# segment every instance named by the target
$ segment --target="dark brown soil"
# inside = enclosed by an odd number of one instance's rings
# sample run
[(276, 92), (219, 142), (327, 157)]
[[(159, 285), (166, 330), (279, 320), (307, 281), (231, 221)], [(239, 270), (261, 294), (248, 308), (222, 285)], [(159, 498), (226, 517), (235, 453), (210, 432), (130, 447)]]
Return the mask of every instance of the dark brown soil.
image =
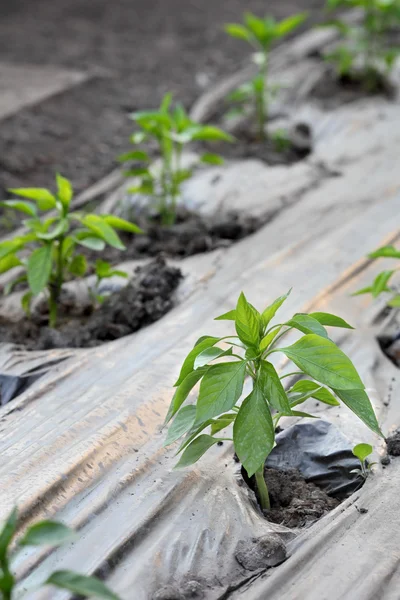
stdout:
[(59, 327), (52, 329), (47, 326), (47, 315), (36, 314), (29, 318), (14, 324), (4, 320), (0, 321), (0, 338), (2, 342), (9, 342), (23, 345), (30, 350), (40, 350), (65, 347), (91, 347), (126, 336), (159, 319), (173, 307), (173, 294), (182, 276), (179, 269), (168, 266), (162, 257), (158, 257), (150, 263), (137, 269), (131, 281), (123, 288), (113, 293), (94, 311), (91, 306), (77, 306), (72, 297), (66, 295), (60, 309)]
[(71, 179), (77, 191), (81, 191), (112, 170), (115, 165), (115, 157), (129, 148), (129, 136), (133, 127), (127, 114), (134, 110), (157, 107), (164, 93), (169, 90), (188, 108), (206, 87), (248, 63), (250, 52), (245, 43), (232, 39), (223, 32), (223, 23), (239, 21), (245, 9), (261, 15), (268, 11), (280, 19), (303, 10), (311, 11), (307, 26), (323, 13), (322, 0), (287, 0), (266, 4), (264, 0), (119, 0), (36, 0), (13, 0), (0, 3), (0, 56), (8, 63), (61, 66), (99, 74), (90, 81), (12, 116), (1, 123), (0, 148), (0, 195), (6, 188), (25, 186), (51, 186), (57, 170)]
[(326, 492), (316, 486), (315, 484), (306, 482), (302, 475), (296, 469), (282, 470), (265, 468), (264, 475), (269, 491), (271, 505), (271, 509), (263, 512), (267, 519), (275, 523), (281, 524), (291, 528), (295, 528), (304, 527), (310, 525), (336, 507), (340, 503), (337, 499), (329, 497)]
[(400, 429), (386, 439), (387, 449), (387, 451), (390, 456), (400, 456)]

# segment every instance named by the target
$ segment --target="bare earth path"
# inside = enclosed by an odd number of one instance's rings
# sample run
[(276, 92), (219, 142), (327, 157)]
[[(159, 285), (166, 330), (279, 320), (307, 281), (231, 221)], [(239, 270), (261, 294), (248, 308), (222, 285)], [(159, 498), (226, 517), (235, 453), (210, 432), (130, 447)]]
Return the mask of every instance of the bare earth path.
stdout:
[(110, 171), (115, 165), (115, 156), (127, 148), (131, 125), (127, 115), (131, 110), (156, 106), (164, 92), (170, 90), (188, 106), (206, 86), (238, 68), (246, 59), (248, 53), (245, 44), (230, 39), (222, 31), (223, 23), (239, 19), (246, 9), (262, 15), (266, 10), (281, 18), (297, 11), (309, 10), (312, 21), (322, 12), (323, 0), (282, 0), (268, 3), (264, 0), (105, 0), (15, 0), (0, 5), (0, 64), (48, 66), (89, 73), (87, 80), (1, 121), (0, 126), (0, 192), (12, 185), (51, 185), (54, 172), (59, 170), (72, 179), (77, 190), (83, 189)]

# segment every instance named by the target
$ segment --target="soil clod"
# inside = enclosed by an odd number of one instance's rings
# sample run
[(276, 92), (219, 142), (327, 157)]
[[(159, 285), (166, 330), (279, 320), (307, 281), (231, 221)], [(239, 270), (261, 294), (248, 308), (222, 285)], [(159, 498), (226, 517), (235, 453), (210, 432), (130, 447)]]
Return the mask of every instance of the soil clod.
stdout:
[(397, 430), (394, 434), (390, 435), (386, 440), (388, 454), (391, 456), (400, 456), (400, 430)]
[(286, 558), (286, 548), (282, 539), (278, 535), (270, 534), (258, 538), (254, 538), (250, 540), (240, 540), (237, 545), (235, 556), (236, 560), (247, 570), (252, 571), (268, 567), (273, 567), (283, 562)]

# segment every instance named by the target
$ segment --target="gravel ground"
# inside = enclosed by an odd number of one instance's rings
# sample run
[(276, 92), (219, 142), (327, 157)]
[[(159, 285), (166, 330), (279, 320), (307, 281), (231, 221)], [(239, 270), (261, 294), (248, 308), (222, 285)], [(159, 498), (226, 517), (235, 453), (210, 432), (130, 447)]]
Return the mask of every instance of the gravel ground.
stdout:
[(59, 65), (93, 73), (91, 80), (0, 122), (0, 191), (12, 186), (52, 185), (54, 172), (58, 170), (73, 180), (75, 190), (80, 191), (115, 168), (115, 156), (129, 147), (128, 138), (132, 128), (127, 115), (131, 110), (155, 107), (164, 93), (169, 89), (188, 107), (204, 88), (238, 68), (247, 60), (248, 52), (245, 44), (229, 38), (222, 30), (223, 23), (238, 20), (246, 9), (261, 15), (268, 9), (279, 19), (298, 11), (308, 10), (312, 20), (318, 19), (324, 4), (323, 0), (283, 0), (269, 4), (264, 0), (113, 0), (15, 0), (0, 4), (0, 56), (3, 61), (20, 64)]

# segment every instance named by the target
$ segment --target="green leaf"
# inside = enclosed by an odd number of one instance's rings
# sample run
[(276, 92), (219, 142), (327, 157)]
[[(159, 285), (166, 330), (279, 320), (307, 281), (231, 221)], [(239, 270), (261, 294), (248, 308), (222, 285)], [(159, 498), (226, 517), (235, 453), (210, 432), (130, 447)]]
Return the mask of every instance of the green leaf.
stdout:
[(105, 246), (105, 244), (104, 240), (93, 236), (88, 235), (84, 237), (75, 237), (76, 242), (81, 245), (88, 248), (96, 251), (100, 251), (104, 250)]
[(84, 255), (79, 255), (79, 254), (74, 256), (68, 267), (69, 272), (74, 275), (79, 277), (83, 277), (87, 271), (87, 261)]
[(211, 153), (206, 153), (201, 156), (200, 160), (202, 163), (214, 165), (220, 165), (224, 164), (224, 160), (220, 155)]
[(319, 417), (315, 415), (312, 415), (308, 413), (301, 411), (292, 410), (291, 415), (289, 416), (305, 418), (309, 418), (318, 419)]
[(342, 389), (335, 389), (333, 390), (340, 399), (341, 400), (374, 432), (378, 434), (379, 436), (384, 437), (381, 431), (372, 406), (368, 396), (365, 390), (359, 389), (346, 390)]
[(0, 260), (0, 274), (4, 273), (14, 268), (23, 264), (19, 258), (14, 254), (8, 254), (7, 256), (1, 259)]
[(176, 387), (180, 385), (189, 373), (193, 371), (196, 357), (200, 354), (205, 350), (213, 346), (218, 342), (219, 342), (219, 338), (209, 336), (205, 337), (196, 343), (194, 347), (189, 353), (186, 358), (183, 364), (178, 378), (174, 386)]
[(266, 22), (262, 19), (255, 16), (254, 14), (247, 12), (244, 16), (245, 23), (248, 28), (259, 42), (260, 44), (264, 44), (267, 40), (269, 36), (269, 29)]
[(186, 448), (182, 454), (180, 459), (175, 468), (181, 468), (189, 466), (193, 464), (199, 460), (207, 450), (219, 441), (218, 439), (208, 435), (203, 434), (193, 440)]
[(60, 201), (65, 211), (68, 209), (73, 195), (73, 191), (72, 186), (69, 180), (57, 173), (56, 175), (56, 179), (58, 190), (57, 194)]
[(235, 361), (233, 362), (220, 363), (209, 367), (202, 380), (197, 403), (197, 410), (196, 423), (200, 423), (218, 416), (222, 413), (229, 411), (235, 405), (242, 393), (246, 370), (246, 361)]
[(30, 312), (30, 305), (33, 295), (32, 291), (28, 291), (22, 296), (21, 300), (21, 304), (22, 308), (26, 314), (27, 315), (29, 316)]
[(364, 462), (369, 455), (373, 453), (373, 447), (369, 444), (364, 443), (360, 443), (355, 446), (352, 450), (353, 455), (357, 457), (361, 462)]
[(279, 22), (276, 26), (276, 32), (278, 37), (282, 37), (286, 35), (291, 32), (304, 22), (308, 16), (307, 13), (303, 13), (299, 14), (293, 15)]
[(76, 538), (76, 533), (68, 527), (59, 522), (47, 520), (41, 521), (28, 528), (19, 543), (20, 546), (37, 546), (46, 545), (57, 546), (70, 541)]
[(189, 373), (183, 380), (177, 388), (174, 395), (166, 417), (165, 422), (166, 423), (173, 417), (187, 398), (189, 394), (193, 388), (203, 376), (207, 372), (208, 367), (203, 367)]
[(3, 207), (14, 209), (29, 215), (29, 216), (36, 217), (37, 215), (36, 207), (35, 203), (16, 200), (8, 200), (0, 202), (0, 206), (5, 206)]
[(393, 270), (387, 270), (380, 273), (376, 278), (373, 283), (372, 288), (372, 296), (375, 298), (385, 291), (391, 291), (387, 284), (395, 271)]
[(119, 237), (112, 227), (100, 216), (91, 214), (92, 215), (87, 215), (82, 219), (82, 223), (95, 233), (98, 237), (102, 238), (106, 243), (115, 248), (121, 250), (125, 250), (125, 247), (121, 241)]
[(261, 362), (259, 374), (259, 386), (264, 396), (272, 407), (282, 413), (287, 414), (291, 414), (291, 409), (289, 401), (278, 374), (272, 364), (265, 360)]
[(168, 430), (168, 432), (164, 446), (167, 446), (173, 443), (180, 438), (190, 430), (194, 424), (196, 416), (196, 405), (189, 405), (181, 408), (174, 418), (174, 420)]
[(38, 295), (46, 286), (50, 278), (52, 266), (52, 245), (48, 244), (39, 248), (34, 251), (29, 258), (27, 266), (28, 283), (31, 290), (34, 295)]
[(225, 32), (231, 36), (235, 38), (250, 42), (252, 37), (250, 32), (243, 25), (231, 23), (232, 24), (226, 24), (224, 27)]
[(235, 321), (236, 319), (236, 310), (231, 310), (215, 318), (214, 320), (230, 320)]
[(391, 307), (396, 308), (400, 307), (400, 295), (395, 295), (394, 297), (389, 300), (387, 304)]
[(24, 246), (24, 243), (18, 238), (13, 239), (15, 240), (9, 240), (2, 242), (0, 242), (0, 259), (2, 259), (11, 254), (13, 254), (19, 250)]
[(52, 209), (56, 207), (56, 199), (53, 194), (50, 193), (49, 190), (42, 188), (15, 188), (13, 189), (9, 189), (8, 191), (19, 196), (34, 200), (37, 204), (40, 210), (46, 211)]
[(11, 293), (15, 286), (19, 284), (20, 283), (24, 283), (27, 281), (27, 277), (26, 273), (25, 273), (20, 276), (9, 282), (4, 286), (4, 295), (7, 295)]
[(262, 466), (273, 448), (275, 440), (275, 433), (270, 411), (263, 392), (257, 384), (251, 393), (243, 402), (236, 417), (233, 429), (233, 436), (235, 451), (247, 472), (250, 477)]
[(275, 315), (278, 310), (282, 305), (285, 301), (291, 292), (291, 288), (286, 294), (278, 298), (269, 306), (263, 311), (262, 316), (262, 320), (264, 327), (267, 327), (269, 323)]
[(269, 332), (261, 341), (259, 347), (261, 352), (268, 348), (272, 343), (273, 341), (280, 331), (282, 326), (278, 327), (277, 327)]
[(167, 92), (164, 96), (160, 105), (160, 112), (163, 113), (168, 113), (168, 111), (171, 105), (173, 97), (173, 95), (171, 92)]
[(400, 257), (400, 250), (396, 249), (393, 245), (388, 245), (380, 248), (373, 252), (368, 255), (369, 258), (374, 259), (382, 257), (395, 258), (399, 259)]
[(225, 350), (215, 346), (211, 346), (200, 353), (195, 359), (194, 365), (194, 369), (201, 367), (218, 358), (232, 354), (232, 348), (225, 349)]
[(17, 522), (18, 514), (17, 509), (18, 508), (14, 507), (3, 526), (0, 535), (0, 559), (2, 562), (6, 560), (8, 549), (11, 542), (15, 534), (17, 526)]
[(47, 579), (46, 584), (55, 586), (59, 588), (67, 590), (75, 594), (90, 598), (92, 597), (99, 598), (106, 600), (120, 600), (118, 596), (111, 591), (104, 583), (95, 577), (82, 575), (69, 571), (64, 570), (55, 572)]
[(220, 416), (216, 419), (212, 420), (211, 427), (211, 435), (215, 435), (215, 434), (229, 426), (235, 419), (237, 415), (236, 413), (227, 413), (225, 414)]
[(224, 141), (231, 142), (235, 139), (231, 135), (225, 132), (217, 127), (210, 125), (203, 126), (198, 126), (192, 135), (192, 140), (209, 141)]
[(123, 162), (134, 160), (137, 161), (144, 161), (148, 162), (150, 159), (148, 153), (142, 150), (133, 150), (120, 155), (118, 158), (118, 161)]
[(327, 333), (325, 329), (317, 320), (310, 316), (306, 314), (302, 314), (298, 313), (293, 316), (285, 325), (295, 328), (304, 333), (309, 334), (313, 333), (319, 335), (323, 337), (328, 337)]
[(54, 228), (50, 231), (44, 232), (37, 232), (37, 238), (44, 240), (52, 240), (57, 238), (63, 235), (69, 228), (69, 224), (67, 219), (62, 219), (57, 222)]
[[(335, 406), (340, 404), (330, 391), (313, 381), (307, 380), (302, 380), (295, 383), (290, 389), (289, 396), (290, 404), (292, 407), (301, 403), (310, 397), (312, 397), (328, 405)], [(293, 398), (291, 394), (295, 394), (298, 398)], [(298, 397), (297, 394), (301, 394)]]
[(103, 220), (109, 225), (114, 228), (117, 229), (134, 233), (143, 233), (143, 230), (135, 224), (119, 217), (112, 215), (102, 215)]
[(254, 307), (248, 303), (242, 291), (241, 293), (236, 307), (235, 316), (235, 326), (239, 339), (247, 346), (251, 346), (258, 347), (260, 339), (260, 316)]
[(290, 347), (279, 349), (303, 371), (314, 379), (334, 389), (349, 390), (365, 388), (355, 368), (349, 358), (330, 340), (314, 334), (305, 335)]
[(329, 313), (321, 312), (315, 312), (308, 315), (318, 321), (321, 325), (337, 327), (341, 328), (354, 329), (354, 328), (341, 318), (335, 315)]
[(131, 143), (135, 144), (139, 144), (146, 140), (148, 136), (147, 135), (145, 132), (136, 132), (130, 136), (130, 139)]

